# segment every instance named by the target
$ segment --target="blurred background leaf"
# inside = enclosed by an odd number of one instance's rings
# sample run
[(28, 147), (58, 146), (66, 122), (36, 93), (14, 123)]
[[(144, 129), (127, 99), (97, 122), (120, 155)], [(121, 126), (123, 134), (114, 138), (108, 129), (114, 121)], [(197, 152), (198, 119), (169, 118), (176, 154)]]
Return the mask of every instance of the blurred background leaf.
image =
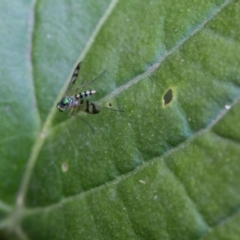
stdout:
[[(42, 239), (46, 240), (75, 239), (239, 239), (240, 210), (240, 121), (240, 2), (231, 0), (193, 1), (173, 1), (101, 0), (77, 1), (69, 0), (51, 1), (15, 0), (11, 1), (2, 0), (0, 4), (0, 38), (1, 70), (0, 107), (1, 119), (0, 134), (0, 239)], [(67, 113), (59, 113), (55, 106), (64, 93), (75, 65), (83, 59), (83, 64), (77, 86), (83, 81), (89, 81), (106, 69), (106, 74), (84, 90), (93, 89), (98, 92), (90, 100), (98, 102), (101, 106), (124, 110), (123, 113), (103, 109), (99, 115), (80, 114), (95, 130), (95, 135), (86, 123), (76, 118), (68, 118)]]

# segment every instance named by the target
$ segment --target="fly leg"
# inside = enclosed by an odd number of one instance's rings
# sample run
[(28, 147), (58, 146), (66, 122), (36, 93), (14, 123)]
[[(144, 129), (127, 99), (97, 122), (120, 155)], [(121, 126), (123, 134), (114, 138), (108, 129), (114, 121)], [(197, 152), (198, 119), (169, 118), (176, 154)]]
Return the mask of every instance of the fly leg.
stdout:
[(105, 74), (106, 70), (104, 70), (104, 71), (97, 76), (97, 77), (90, 81), (85, 83), (84, 82), (79, 86), (76, 88), (76, 95), (78, 92), (78, 90), (84, 86), (86, 86), (92, 84), (94, 82), (103, 75)]
[(68, 116), (74, 116), (79, 118), (88, 125), (95, 135), (95, 130), (90, 123), (88, 123), (85, 119), (78, 115), (77, 116), (77, 112), (78, 108), (76, 107), (75, 107), (71, 109)]

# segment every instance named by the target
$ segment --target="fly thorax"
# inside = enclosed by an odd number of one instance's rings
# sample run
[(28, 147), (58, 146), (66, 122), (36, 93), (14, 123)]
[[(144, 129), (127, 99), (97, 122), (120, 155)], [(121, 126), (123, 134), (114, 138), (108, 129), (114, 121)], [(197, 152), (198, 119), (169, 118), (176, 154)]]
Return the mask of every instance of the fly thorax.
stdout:
[(71, 100), (70, 106), (73, 107), (74, 107), (78, 105), (79, 105), (79, 99), (77, 99), (74, 97), (72, 97)]

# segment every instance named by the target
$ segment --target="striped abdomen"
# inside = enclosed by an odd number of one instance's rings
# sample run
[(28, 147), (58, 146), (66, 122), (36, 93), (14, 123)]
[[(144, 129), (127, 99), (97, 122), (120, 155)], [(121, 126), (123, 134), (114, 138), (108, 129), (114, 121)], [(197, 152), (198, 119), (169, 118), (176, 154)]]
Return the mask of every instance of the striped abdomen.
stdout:
[(94, 90), (88, 90), (90, 91), (86, 91), (76, 94), (75, 97), (77, 99), (82, 99), (92, 95), (96, 93), (96, 91)]

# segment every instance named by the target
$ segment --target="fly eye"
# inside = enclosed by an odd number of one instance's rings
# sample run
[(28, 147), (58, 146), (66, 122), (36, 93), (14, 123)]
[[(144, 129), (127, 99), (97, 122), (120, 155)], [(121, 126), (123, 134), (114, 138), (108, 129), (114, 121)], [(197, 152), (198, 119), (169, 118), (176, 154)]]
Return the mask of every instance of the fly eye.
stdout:
[(62, 99), (61, 105), (62, 104), (64, 106), (65, 106), (69, 105), (69, 100), (66, 98)]

